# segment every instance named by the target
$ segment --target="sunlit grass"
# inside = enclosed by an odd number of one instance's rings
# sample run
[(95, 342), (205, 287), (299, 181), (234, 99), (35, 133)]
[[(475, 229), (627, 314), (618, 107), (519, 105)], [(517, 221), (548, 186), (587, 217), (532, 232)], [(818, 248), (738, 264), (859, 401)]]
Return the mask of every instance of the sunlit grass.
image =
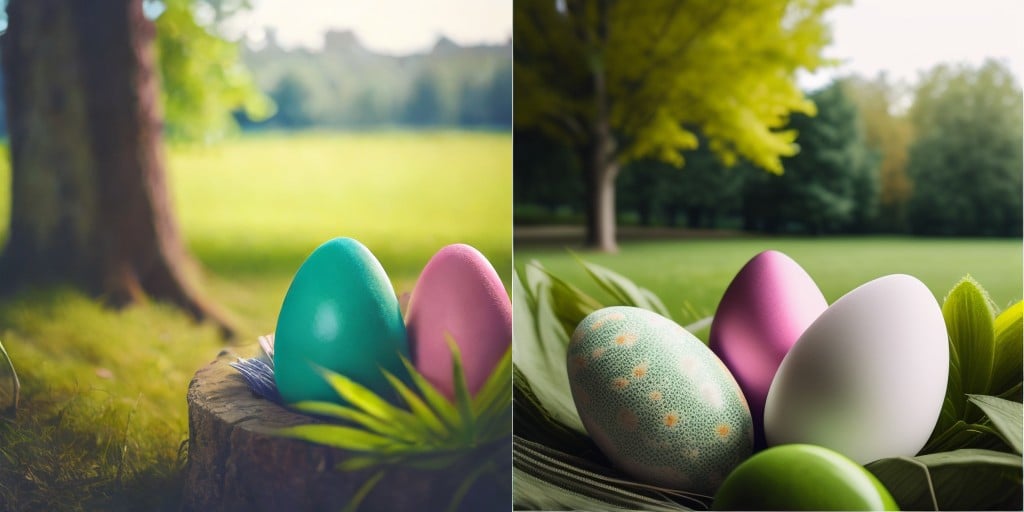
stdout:
[[(177, 147), (169, 150), (170, 183), (179, 223), (191, 250), (203, 266), (202, 285), (210, 297), (228, 310), (240, 326), (244, 344), (274, 329), (278, 308), (293, 274), (307, 254), (326, 239), (343, 235), (361, 240), (379, 258), (399, 292), (409, 291), (429, 257), (446, 243), (465, 242), (475, 246), (488, 256), (507, 284), (511, 278), (511, 134), (396, 132), (371, 134), (317, 134), (261, 136), (232, 141), (213, 148)], [(182, 445), (188, 433), (185, 393), (192, 374), (225, 347), (210, 326), (196, 325), (175, 309), (158, 304), (136, 306), (120, 312), (107, 310), (72, 289), (34, 290), (0, 300), (0, 337), (17, 367), (22, 381), (22, 406), (15, 422), (0, 422), (0, 510), (177, 509), (181, 491)], [(0, 230), (6, 229), (9, 199), (7, 158), (0, 159)]]
[[(622, 242), (619, 254), (613, 255), (583, 252), (578, 256), (619, 272), (652, 291), (662, 299), (674, 317), (685, 322), (696, 316), (711, 316), (730, 281), (744, 264), (757, 253), (769, 249), (780, 250), (795, 259), (812, 277), (830, 302), (863, 283), (886, 274), (903, 273), (915, 276), (926, 284), (940, 302), (964, 274), (970, 274), (987, 289), (1000, 309), (1022, 299), (1022, 242), (1018, 239), (928, 239), (894, 237), (865, 237), (861, 238), (753, 238), (632, 242)], [(593, 294), (600, 293), (569, 252), (561, 248), (543, 248), (516, 245), (516, 266), (521, 267), (534, 258), (555, 274)]]

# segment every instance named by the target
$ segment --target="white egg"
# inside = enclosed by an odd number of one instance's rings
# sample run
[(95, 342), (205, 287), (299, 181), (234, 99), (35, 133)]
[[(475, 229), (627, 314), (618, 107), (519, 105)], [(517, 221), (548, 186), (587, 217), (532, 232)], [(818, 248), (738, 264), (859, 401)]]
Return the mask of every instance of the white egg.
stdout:
[(765, 427), (768, 444), (807, 443), (820, 445), (837, 451), (862, 464), (886, 457), (915, 455), (925, 444), (938, 418), (945, 394), (949, 361), (947, 334), (940, 307), (928, 288), (914, 277), (899, 274), (882, 277), (862, 285), (840, 298), (808, 327), (782, 362), (769, 390), (765, 408)]

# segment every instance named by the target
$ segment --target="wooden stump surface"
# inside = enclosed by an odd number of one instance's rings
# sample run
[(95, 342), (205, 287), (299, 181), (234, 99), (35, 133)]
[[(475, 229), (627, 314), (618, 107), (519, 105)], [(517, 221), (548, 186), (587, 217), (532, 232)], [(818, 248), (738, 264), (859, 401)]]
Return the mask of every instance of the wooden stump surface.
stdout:
[[(252, 394), (238, 372), (227, 364), (238, 356), (223, 350), (216, 360), (198, 371), (190, 383), (187, 395), (189, 414), (188, 463), (182, 507), (188, 511), (264, 511), (343, 510), (367, 479), (377, 473), (376, 469), (347, 472), (337, 471), (334, 466), (348, 455), (345, 451), (272, 435), (276, 429), (314, 421)], [(439, 473), (392, 466), (363, 501), (359, 511), (444, 510), (459, 483), (457, 471)], [(459, 510), (509, 510), (511, 506), (510, 482), (504, 485), (476, 486)]]

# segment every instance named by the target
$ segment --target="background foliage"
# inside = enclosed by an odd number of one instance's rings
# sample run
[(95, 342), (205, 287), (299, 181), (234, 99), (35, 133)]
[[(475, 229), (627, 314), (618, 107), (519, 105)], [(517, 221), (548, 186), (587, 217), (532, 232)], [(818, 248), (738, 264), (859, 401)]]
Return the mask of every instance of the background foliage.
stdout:
[[(667, 225), (789, 233), (907, 233), (966, 236), (1017, 236), (1021, 235), (1022, 97), (1020, 85), (1003, 63), (992, 60), (979, 68), (941, 66), (924, 75), (920, 83), (908, 90), (888, 81), (884, 75), (871, 79), (847, 76), (809, 95), (818, 108), (816, 116), (794, 115), (789, 126), (797, 132), (798, 154), (782, 160), (783, 175), (764, 175), (742, 160), (730, 168), (710, 156), (707, 142), (701, 139), (699, 149), (686, 153), (686, 166), (678, 171), (643, 159), (624, 168), (618, 198), (620, 224)], [(574, 222), (583, 212), (579, 160), (537, 129), (516, 129), (515, 177), (533, 183), (515, 189), (516, 223)]]

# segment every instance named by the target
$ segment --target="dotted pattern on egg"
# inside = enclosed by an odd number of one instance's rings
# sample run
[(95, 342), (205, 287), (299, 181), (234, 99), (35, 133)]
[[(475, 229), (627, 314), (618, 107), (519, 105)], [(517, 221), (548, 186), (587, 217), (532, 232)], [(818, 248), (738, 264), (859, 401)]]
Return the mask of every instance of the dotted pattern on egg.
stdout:
[(716, 356), (691, 334), (674, 322), (653, 312), (633, 307), (615, 306), (594, 312), (582, 321), (573, 334), (567, 356), (568, 369), (573, 397), (585, 427), (603, 452), (622, 469), (639, 479), (657, 485), (707, 494), (712, 494), (732, 469), (751, 454), (753, 429), (749, 408), (735, 380)]

